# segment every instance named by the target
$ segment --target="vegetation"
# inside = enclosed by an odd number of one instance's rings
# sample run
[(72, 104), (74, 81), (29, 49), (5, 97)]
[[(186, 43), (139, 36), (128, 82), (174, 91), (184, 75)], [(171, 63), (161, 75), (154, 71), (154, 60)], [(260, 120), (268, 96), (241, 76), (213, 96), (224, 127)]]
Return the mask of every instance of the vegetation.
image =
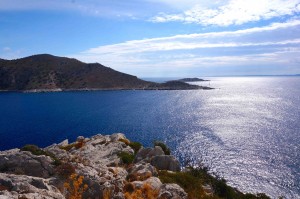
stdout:
[(41, 54), (13, 60), (6, 60), (0, 59), (0, 90), (20, 90), (43, 89), (69, 89), (73, 90), (80, 89), (143, 89), (154, 90), (159, 89), (164, 90), (199, 89), (204, 87), (193, 85), (178, 81), (172, 81), (164, 83), (155, 83), (142, 80), (134, 76), (116, 71), (110, 68), (97, 63), (93, 63), (89, 64), (81, 62), (77, 60), (64, 57), (59, 57), (47, 54)]
[(130, 142), (129, 145), (134, 151), (136, 154), (142, 146), (142, 144), (138, 142)]
[(128, 146), (129, 146), (134, 150), (135, 154), (137, 153), (142, 146), (142, 144), (138, 142), (131, 142), (127, 139), (120, 139), (118, 140), (124, 143)]
[(131, 154), (127, 152), (120, 152), (118, 155), (119, 158), (121, 159), (122, 163), (127, 165), (132, 163), (134, 159), (134, 155)]
[(18, 90), (41, 89), (55, 89), (59, 88), (66, 89), (80, 89), (89, 88), (87, 89), (100, 88), (110, 89), (117, 88), (142, 88), (150, 84), (149, 82), (141, 80), (134, 76), (119, 72), (97, 63), (89, 64), (84, 63), (77, 60), (64, 57), (58, 57), (46, 54), (41, 54), (14, 60), (0, 60), (0, 90)]
[[(186, 171), (180, 172), (171, 173), (166, 171), (160, 171), (159, 176), (160, 180), (164, 183), (175, 183), (181, 186), (188, 194), (188, 198), (191, 199), (214, 198), (213, 199), (223, 198), (234, 199), (271, 199), (264, 194), (256, 194), (258, 195), (250, 194), (244, 194), (236, 189), (233, 188), (227, 185), (225, 180), (213, 176), (208, 173), (206, 168), (195, 168), (189, 167)], [(210, 185), (214, 191), (214, 195), (210, 196), (204, 189), (203, 185)]]
[(64, 187), (66, 191), (66, 198), (69, 199), (82, 199), (83, 192), (87, 190), (88, 186), (87, 184), (83, 184), (83, 180), (84, 178), (83, 176), (79, 176), (76, 174), (72, 174), (69, 178), (68, 182), (66, 182), (64, 183)]
[(125, 184), (124, 190), (125, 194), (124, 192), (125, 199), (155, 199), (158, 197), (159, 191), (160, 190), (153, 189), (152, 186), (146, 183), (140, 188), (135, 188), (133, 184), (129, 183), (126, 186)]
[(166, 144), (161, 141), (154, 141), (154, 146), (160, 146), (164, 152), (166, 156), (167, 155), (170, 155), (171, 154), (171, 150), (168, 148)]
[(54, 162), (52, 163), (57, 166), (61, 164), (61, 161), (58, 159), (56, 157), (53, 153), (46, 151), (45, 151), (41, 149), (37, 146), (35, 145), (31, 145), (29, 144), (24, 146), (19, 150), (24, 151), (28, 151), (32, 153), (34, 155), (38, 155), (36, 156), (43, 155), (48, 156), (52, 158)]
[(82, 140), (83, 141), (78, 141), (74, 143), (69, 144), (65, 146), (62, 146), (59, 148), (67, 151), (70, 151), (73, 147), (77, 149), (79, 149), (83, 147), (84, 145), (84, 141)]

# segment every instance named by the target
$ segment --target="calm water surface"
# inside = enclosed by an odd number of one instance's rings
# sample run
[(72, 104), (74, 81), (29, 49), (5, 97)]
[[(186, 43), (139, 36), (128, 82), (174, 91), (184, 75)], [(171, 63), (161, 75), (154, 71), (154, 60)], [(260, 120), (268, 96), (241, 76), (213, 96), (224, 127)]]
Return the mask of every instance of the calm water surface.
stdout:
[(300, 198), (300, 78), (294, 77), (245, 77), (243, 78), (211, 78), (211, 82), (198, 83), (202, 85), (209, 85), (218, 89), (207, 91), (200, 90), (194, 91), (111, 91), (81, 92), (41, 93), (0, 93), (0, 150), (23, 146), (28, 143), (36, 144), (42, 147), (68, 138), (72, 141), (79, 135), (89, 136), (97, 133), (106, 134), (117, 132), (124, 132), (129, 139), (141, 142), (145, 145), (150, 146), (153, 140), (165, 140), (171, 147), (174, 154), (183, 162), (189, 160), (195, 164), (203, 163), (211, 168), (211, 171), (228, 180), (229, 184), (245, 192), (264, 192), (275, 198), (282, 195), (288, 198)]

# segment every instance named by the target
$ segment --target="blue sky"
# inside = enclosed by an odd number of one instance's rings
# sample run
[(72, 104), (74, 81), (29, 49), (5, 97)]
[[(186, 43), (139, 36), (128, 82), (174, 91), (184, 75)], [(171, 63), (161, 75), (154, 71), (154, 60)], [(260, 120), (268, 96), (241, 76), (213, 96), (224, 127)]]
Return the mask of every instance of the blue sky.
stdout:
[(192, 0), (68, 0), (0, 0), (0, 58), (7, 59), (14, 59), (36, 54), (47, 53), (59, 56), (73, 57), (85, 62), (98, 62), (117, 70), (143, 77), (167, 77), (229, 75), (300, 74), (300, 0), (212, 0), (208, 1)]

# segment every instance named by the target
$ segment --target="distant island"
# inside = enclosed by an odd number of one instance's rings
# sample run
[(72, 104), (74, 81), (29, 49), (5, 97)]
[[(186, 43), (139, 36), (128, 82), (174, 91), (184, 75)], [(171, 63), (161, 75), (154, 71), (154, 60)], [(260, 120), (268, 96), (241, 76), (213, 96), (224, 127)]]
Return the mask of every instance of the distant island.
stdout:
[(55, 91), (91, 90), (186, 90), (207, 89), (211, 89), (213, 88), (203, 86), (191, 85), (183, 81), (171, 81), (163, 83), (158, 83), (142, 80), (134, 76), (117, 71), (97, 63), (84, 63), (78, 60), (64, 57), (59, 57), (47, 54), (41, 54), (13, 60), (8, 60), (0, 59), (0, 91), (19, 91), (32, 92)]
[(177, 81), (186, 82), (194, 82), (205, 81), (209, 81), (211, 80), (206, 80), (198, 78), (182, 78), (184, 79), (180, 79)]

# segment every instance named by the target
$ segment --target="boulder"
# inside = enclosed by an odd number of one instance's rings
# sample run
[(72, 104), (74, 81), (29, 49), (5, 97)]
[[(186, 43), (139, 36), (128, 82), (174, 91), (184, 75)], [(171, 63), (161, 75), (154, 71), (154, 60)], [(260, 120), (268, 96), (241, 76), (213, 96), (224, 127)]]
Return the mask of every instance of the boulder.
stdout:
[(18, 149), (11, 149), (13, 150), (1, 151), (0, 154), (0, 172), (4, 173), (8, 173), (21, 174), (25, 175), (38, 177), (47, 178), (54, 174), (54, 166), (52, 165), (53, 161), (49, 156), (41, 155), (40, 156), (34, 155), (30, 152), (26, 151), (21, 151)]
[(164, 155), (164, 151), (162, 150), (160, 146), (156, 146), (153, 148), (141, 148), (137, 153), (134, 160), (134, 163), (136, 163), (143, 160), (143, 161), (148, 162), (150, 162), (151, 158), (156, 156), (163, 155)]
[(49, 180), (41, 178), (21, 175), (8, 174), (0, 173), (0, 184), (1, 188), (0, 193), (0, 198), (16, 199), (19, 198), (50, 199), (63, 199), (65, 198), (55, 186), (49, 185)]
[(126, 139), (127, 140), (124, 134), (120, 133), (115, 133), (111, 135), (110, 138), (112, 142), (115, 142), (121, 140), (119, 139), (124, 139), (125, 140)]
[(139, 189), (143, 187), (146, 184), (150, 185), (152, 189), (159, 191), (160, 190), (162, 185), (163, 185), (159, 178), (155, 177), (151, 177), (146, 180), (142, 181), (134, 181), (131, 183), (135, 186), (134, 187)]
[(159, 175), (158, 174), (157, 171), (155, 167), (148, 163), (137, 163), (128, 169), (128, 180), (130, 181), (145, 180), (150, 177)]
[(180, 171), (180, 164), (179, 162), (174, 156), (170, 155), (158, 155), (160, 156), (155, 156), (152, 158), (150, 163), (158, 169), (161, 170), (166, 170), (173, 171), (175, 172)]
[(159, 194), (158, 199), (187, 199), (187, 194), (179, 185), (175, 184), (163, 184), (160, 189), (160, 193)]
[(68, 139), (66, 139), (64, 140), (58, 144), (56, 144), (62, 147), (64, 147), (68, 145), (69, 143)]

